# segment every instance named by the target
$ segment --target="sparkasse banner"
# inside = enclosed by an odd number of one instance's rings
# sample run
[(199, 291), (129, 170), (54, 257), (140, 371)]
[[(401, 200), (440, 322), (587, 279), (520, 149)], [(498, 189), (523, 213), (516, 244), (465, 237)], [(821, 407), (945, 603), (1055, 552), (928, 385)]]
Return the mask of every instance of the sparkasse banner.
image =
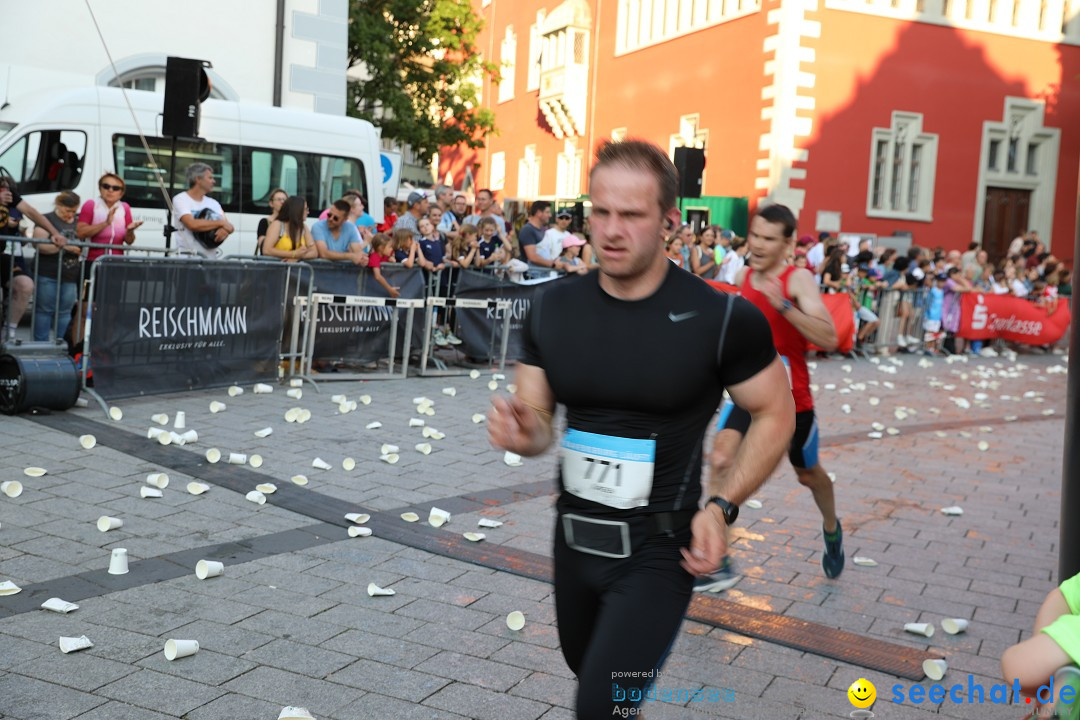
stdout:
[(282, 329), (282, 305), (288, 268), (285, 264), (181, 259), (141, 259), (106, 256), (97, 261), (90, 340), (91, 367), (95, 390), (107, 399), (276, 379)]
[(961, 299), (961, 321), (958, 336), (966, 339), (985, 340), (1000, 338), (1007, 341), (1040, 346), (1054, 344), (1062, 338), (1067, 330), (1071, 319), (1068, 298), (1058, 298), (1055, 305), (1039, 305), (1024, 299), (1008, 295), (995, 295), (984, 293), (965, 293)]

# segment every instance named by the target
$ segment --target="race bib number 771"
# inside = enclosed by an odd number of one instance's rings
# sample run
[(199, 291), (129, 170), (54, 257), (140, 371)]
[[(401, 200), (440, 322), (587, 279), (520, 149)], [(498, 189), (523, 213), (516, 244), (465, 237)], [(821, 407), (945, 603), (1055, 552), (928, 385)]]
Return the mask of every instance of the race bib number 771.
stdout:
[(562, 443), (561, 467), (564, 486), (571, 494), (618, 509), (629, 509), (648, 505), (653, 479), (656, 442), (651, 439), (631, 439), (572, 430), (566, 430)]

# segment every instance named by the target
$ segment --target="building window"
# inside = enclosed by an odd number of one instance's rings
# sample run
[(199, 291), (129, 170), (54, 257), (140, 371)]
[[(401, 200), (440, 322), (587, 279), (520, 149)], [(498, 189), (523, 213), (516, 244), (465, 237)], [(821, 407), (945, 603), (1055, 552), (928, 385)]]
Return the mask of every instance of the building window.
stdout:
[(683, 35), (701, 30), (759, 11), (761, 6), (761, 0), (619, 0), (617, 9), (616, 56), (650, 46)]
[(519, 161), (518, 170), (518, 197), (522, 199), (534, 199), (539, 196), (540, 174), (540, 158), (536, 156), (536, 145), (529, 145), (524, 148), (524, 157)]
[(1039, 143), (1028, 143), (1027, 147), (1026, 168), (1026, 174), (1030, 176), (1038, 176), (1038, 153)]
[(547, 13), (543, 10), (537, 11), (536, 23), (530, 27), (529, 53), (526, 92), (538, 90), (540, 85), (541, 59), (543, 44), (542, 28)]
[(580, 195), (582, 171), (584, 162), (584, 152), (577, 149), (573, 141), (567, 140), (564, 145), (564, 151), (558, 155), (557, 162), (556, 195), (560, 198), (576, 198)]
[(990, 142), (987, 167), (991, 170), (996, 170), (998, 166), (1000, 151), (1001, 141), (995, 139)]
[(932, 219), (933, 194), (938, 135), (922, 132), (922, 114), (895, 111), (890, 128), (873, 128), (871, 142), (870, 175), (868, 186), (867, 216), (928, 221)]
[(1012, 173), (1017, 173), (1017, 157), (1019, 145), (1018, 139), (1014, 137), (1009, 139), (1008, 145), (1007, 166), (1007, 172)]
[(494, 191), (500, 191), (504, 189), (505, 185), (505, 173), (506, 169), (505, 156), (505, 152), (492, 153), (490, 170), (489, 185), (490, 189)]
[(498, 102), (502, 103), (513, 99), (516, 69), (516, 37), (511, 26), (507, 26), (505, 36), (501, 43), (500, 54), (501, 77), (499, 85)]

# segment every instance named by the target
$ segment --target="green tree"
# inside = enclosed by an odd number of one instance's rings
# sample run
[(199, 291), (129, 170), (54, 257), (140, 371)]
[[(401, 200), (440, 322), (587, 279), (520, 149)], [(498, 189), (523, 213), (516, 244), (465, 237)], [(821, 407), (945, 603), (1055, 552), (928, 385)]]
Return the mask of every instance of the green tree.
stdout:
[(383, 136), (411, 146), (421, 159), (428, 160), (441, 147), (463, 143), (471, 147), (483, 147), (486, 137), (494, 131), (494, 112), (480, 106), (478, 91), (485, 76), (498, 77), (497, 65), (482, 60), (475, 41), (484, 24), (467, 0), (350, 0), (349, 67), (358, 67), (364, 79), (349, 81), (349, 115), (368, 120), (382, 128)]

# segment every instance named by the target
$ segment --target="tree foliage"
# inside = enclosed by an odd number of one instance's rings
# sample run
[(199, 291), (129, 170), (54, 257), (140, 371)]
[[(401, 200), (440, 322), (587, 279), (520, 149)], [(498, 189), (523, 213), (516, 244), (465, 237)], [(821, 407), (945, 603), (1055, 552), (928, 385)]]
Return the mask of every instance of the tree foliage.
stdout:
[(411, 146), (420, 158), (427, 161), (441, 147), (463, 143), (479, 148), (494, 129), (494, 112), (480, 106), (479, 91), (485, 76), (497, 77), (497, 66), (483, 60), (475, 41), (484, 24), (468, 0), (350, 0), (349, 67), (357, 66), (365, 79), (349, 81), (349, 115), (369, 120), (382, 128), (383, 136)]

